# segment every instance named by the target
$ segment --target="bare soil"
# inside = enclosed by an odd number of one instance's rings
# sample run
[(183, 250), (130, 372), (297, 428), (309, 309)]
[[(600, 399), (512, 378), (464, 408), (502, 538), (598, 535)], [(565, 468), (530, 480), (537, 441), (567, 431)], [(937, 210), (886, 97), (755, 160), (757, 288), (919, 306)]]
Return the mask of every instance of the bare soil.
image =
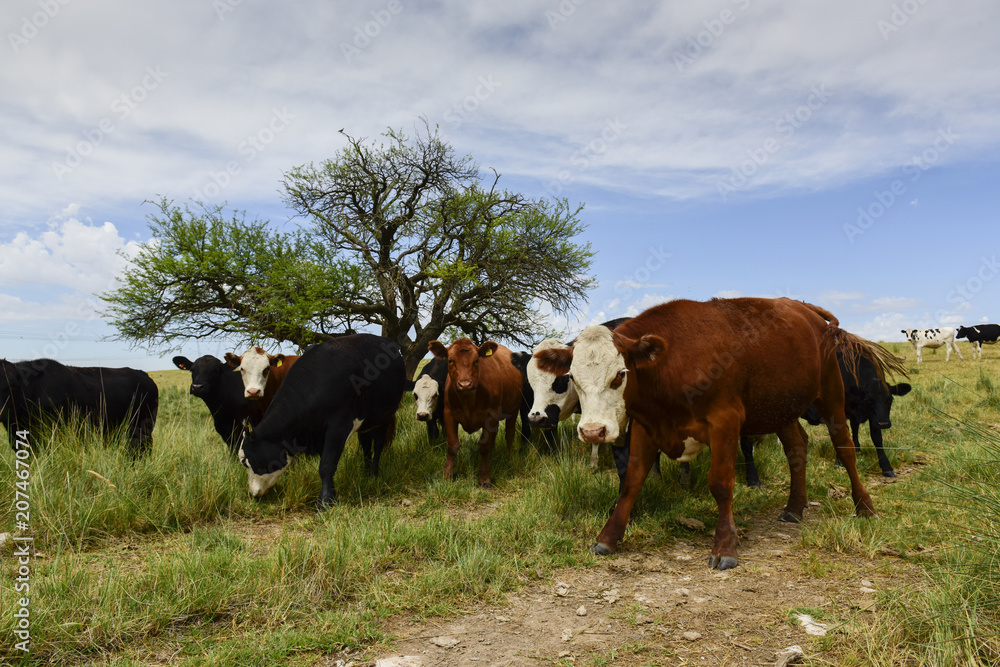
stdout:
[[(703, 530), (661, 549), (632, 552), (626, 542), (621, 553), (601, 560), (596, 567), (558, 570), (552, 580), (530, 585), (511, 595), (506, 606), (472, 608), (456, 618), (442, 620), (400, 621), (388, 628), (398, 638), (394, 650), (372, 658), (413, 657), (398, 664), (429, 666), (579, 664), (643, 665), (652, 664), (743, 665), (774, 664), (776, 652), (799, 644), (808, 656), (836, 664), (837, 647), (848, 641), (846, 626), (877, 610), (877, 592), (900, 585), (917, 576), (915, 569), (897, 559), (881, 557), (873, 560), (803, 548), (800, 536), (801, 526), (777, 521), (776, 517), (755, 517), (741, 534), (739, 567), (722, 572), (706, 567), (713, 538)], [(813, 612), (829, 631), (826, 639), (809, 636), (795, 617), (801, 611)], [(341, 656), (326, 664), (344, 664), (351, 661), (349, 656)]]

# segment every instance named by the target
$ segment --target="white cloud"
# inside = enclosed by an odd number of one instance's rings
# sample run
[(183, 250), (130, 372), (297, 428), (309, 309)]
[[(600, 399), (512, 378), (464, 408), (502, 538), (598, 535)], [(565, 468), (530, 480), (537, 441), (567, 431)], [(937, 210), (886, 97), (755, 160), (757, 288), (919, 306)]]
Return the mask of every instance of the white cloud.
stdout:
[(652, 294), (647, 293), (637, 300), (629, 304), (622, 316), (633, 317), (654, 306), (662, 304), (677, 297), (672, 295)]
[(850, 292), (844, 291), (830, 290), (819, 294), (819, 301), (826, 303), (828, 302), (837, 305), (845, 301), (854, 300), (864, 298), (864, 294), (860, 292)]
[(721, 298), (725, 299), (732, 298), (738, 298), (744, 295), (738, 290), (721, 290), (712, 295), (712, 296), (716, 298)]
[(853, 310), (860, 312), (872, 312), (901, 311), (910, 310), (920, 306), (922, 300), (918, 298), (902, 297), (880, 297), (865, 303), (856, 303), (852, 304)]
[[(17, 233), (11, 241), (0, 245), (0, 287), (6, 288), (22, 286), (55, 286), (86, 294), (104, 291), (114, 286), (114, 278), (127, 263), (127, 259), (118, 254), (120, 250), (131, 257), (141, 246), (133, 241), (125, 241), (118, 233), (114, 224), (107, 222), (100, 226), (84, 223), (75, 218), (69, 218), (34, 236), (24, 231)], [(72, 204), (64, 213), (73, 209)]]

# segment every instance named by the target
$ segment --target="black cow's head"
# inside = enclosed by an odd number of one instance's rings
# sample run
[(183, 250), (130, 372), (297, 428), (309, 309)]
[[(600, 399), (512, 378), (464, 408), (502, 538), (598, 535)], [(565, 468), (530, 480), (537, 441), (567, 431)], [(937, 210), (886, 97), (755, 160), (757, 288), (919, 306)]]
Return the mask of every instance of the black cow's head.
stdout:
[(10, 413), (16, 409), (14, 404), (21, 392), (21, 388), (23, 385), (23, 379), (21, 373), (16, 365), (4, 359), (0, 359), (0, 417), (7, 418)]
[(969, 334), (975, 332), (975, 330), (973, 327), (969, 327), (959, 326), (956, 332), (956, 338), (968, 338)]
[(863, 388), (855, 387), (849, 388), (847, 398), (848, 402), (855, 401), (859, 402), (863, 413), (883, 430), (891, 428), (891, 410), (894, 396), (903, 396), (910, 392), (911, 385), (904, 383), (893, 385), (886, 385), (876, 379), (871, 379)]
[(252, 496), (259, 497), (265, 494), (274, 484), (287, 467), (289, 463), (288, 451), (282, 442), (278, 442), (256, 436), (252, 427), (246, 424), (242, 433), (238, 454), (238, 460), (248, 471), (248, 480), (249, 490)]
[(210, 395), (221, 382), (223, 373), (233, 371), (225, 363), (210, 355), (205, 355), (192, 362), (184, 356), (175, 356), (172, 361), (180, 369), (190, 371), (192, 376), (192, 381), (190, 387), (190, 393), (196, 396), (203, 397)]

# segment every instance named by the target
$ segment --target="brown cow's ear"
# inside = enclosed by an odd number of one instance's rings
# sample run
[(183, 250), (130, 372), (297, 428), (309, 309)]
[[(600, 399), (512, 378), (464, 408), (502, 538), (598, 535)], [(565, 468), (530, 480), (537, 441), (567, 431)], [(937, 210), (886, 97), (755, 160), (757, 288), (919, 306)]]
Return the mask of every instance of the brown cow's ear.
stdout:
[(486, 341), (483, 345), (479, 347), (479, 351), (478, 353), (480, 357), (488, 357), (492, 356), (498, 347), (497, 343), (493, 341)]
[(534, 354), (534, 358), (537, 360), (539, 369), (545, 372), (560, 376), (564, 375), (570, 371), (573, 357), (573, 348), (549, 348)]
[(225, 360), (228, 365), (236, 370), (240, 366), (242, 358), (230, 352), (225, 353)]
[(657, 358), (665, 352), (667, 344), (663, 338), (652, 334), (647, 334), (631, 344), (628, 351), (632, 362), (636, 367), (648, 366), (656, 363)]
[(440, 341), (435, 340), (428, 343), (428, 349), (435, 357), (446, 361), (448, 357), (447, 349)]
[(282, 366), (285, 358), (283, 354), (279, 353), (279, 354), (271, 356), (269, 360), (269, 364), (278, 367)]

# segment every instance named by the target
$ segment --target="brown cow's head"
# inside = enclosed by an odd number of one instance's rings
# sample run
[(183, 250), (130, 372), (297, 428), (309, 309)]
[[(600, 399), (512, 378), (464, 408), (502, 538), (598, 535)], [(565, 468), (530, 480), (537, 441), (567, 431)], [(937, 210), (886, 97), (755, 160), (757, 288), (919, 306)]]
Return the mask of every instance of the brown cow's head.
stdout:
[(448, 361), (448, 373), (453, 384), (459, 392), (466, 392), (475, 390), (479, 383), (479, 367), (480, 359), (492, 356), (498, 347), (497, 343), (489, 341), (478, 347), (467, 338), (463, 338), (456, 341), (446, 349), (439, 341), (432, 341), (429, 345), (429, 350), (438, 358)]
[(245, 397), (252, 400), (258, 400), (263, 397), (270, 372), (284, 363), (284, 354), (269, 355), (262, 348), (253, 346), (239, 356), (231, 353), (225, 353), (226, 363), (236, 371), (241, 371), (245, 389)]
[(626, 423), (626, 408), (624, 394), (630, 370), (653, 365), (666, 348), (666, 342), (657, 335), (645, 335), (638, 339), (630, 339), (603, 326), (592, 326), (583, 331), (572, 348), (549, 348), (535, 354), (540, 370), (556, 374), (569, 373), (580, 399), (581, 415), (578, 431), (580, 439), (590, 443), (615, 442)]

